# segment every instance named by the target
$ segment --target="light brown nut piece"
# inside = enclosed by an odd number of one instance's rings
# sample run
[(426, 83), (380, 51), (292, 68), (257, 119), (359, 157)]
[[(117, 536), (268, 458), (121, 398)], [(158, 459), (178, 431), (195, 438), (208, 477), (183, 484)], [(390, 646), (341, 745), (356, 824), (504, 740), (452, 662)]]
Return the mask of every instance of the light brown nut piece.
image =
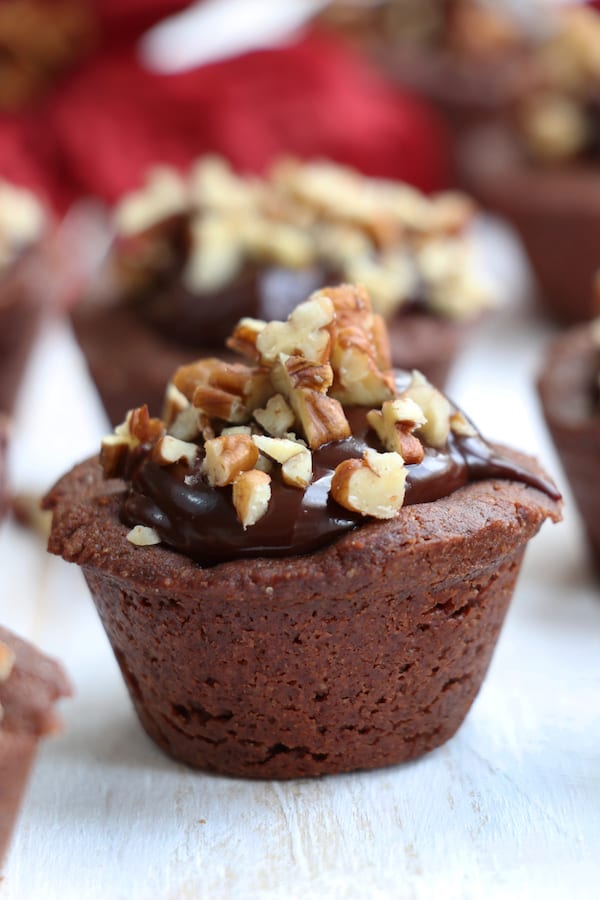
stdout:
[(113, 434), (104, 437), (101, 442), (100, 459), (100, 463), (105, 478), (117, 478), (123, 475), (129, 450), (140, 443), (135, 439)]
[(215, 358), (207, 358), (185, 365), (179, 367), (176, 371), (172, 379), (173, 386), (191, 403), (195, 391), (199, 384), (209, 384), (210, 375), (216, 365), (221, 362)]
[(220, 433), (223, 437), (224, 436), (235, 434), (244, 434), (251, 435), (252, 431), (251, 427), (246, 425), (238, 425), (236, 426), (230, 426), (223, 428)]
[(204, 210), (199, 214), (193, 216), (189, 224), (189, 254), (182, 275), (184, 285), (192, 294), (199, 295), (205, 292), (217, 291), (235, 279), (244, 262), (244, 250), (234, 219), (219, 212)]
[(0, 640), (0, 682), (6, 681), (10, 675), (14, 665), (15, 659), (15, 654), (11, 647)]
[(210, 419), (214, 418), (234, 423), (241, 423), (247, 421), (248, 413), (241, 397), (219, 388), (208, 385), (199, 385), (194, 393), (193, 402), (194, 407), (201, 411)]
[(240, 397), (243, 396), (245, 382), (254, 374), (255, 369), (243, 364), (230, 363), (218, 358), (211, 357), (198, 360), (190, 364), (182, 366), (175, 372), (172, 383), (189, 401), (193, 401), (194, 394), (199, 386), (211, 386)]
[(377, 362), (375, 349), (360, 330), (348, 326), (342, 330), (337, 329), (331, 359), (335, 375), (334, 386), (330, 394), (346, 405), (377, 405), (392, 398), (395, 393), (395, 383), (391, 372), (381, 370)]
[(331, 395), (347, 405), (378, 405), (394, 396), (395, 392), (394, 378), (389, 363), (389, 348), (381, 321), (372, 314), (370, 299), (364, 288), (350, 285), (342, 285), (336, 288), (327, 288), (320, 292), (329, 297), (335, 308), (335, 321), (332, 327), (331, 365), (334, 371), (334, 384)]
[(252, 439), (259, 451), (275, 461), (282, 464), (301, 451), (306, 449), (303, 445), (287, 438), (277, 438), (260, 435), (253, 435)]
[(197, 444), (180, 440), (170, 435), (164, 435), (157, 443), (154, 447), (152, 453), (152, 459), (161, 466), (170, 465), (180, 462), (184, 462), (190, 467), (192, 467), (196, 459), (199, 449)]
[(115, 428), (115, 434), (126, 439), (132, 439), (133, 443), (154, 443), (164, 434), (165, 430), (164, 424), (160, 419), (150, 417), (148, 408), (146, 404), (131, 410), (127, 413), (126, 420)]
[(293, 455), (286, 461), (282, 465), (282, 476), (285, 483), (291, 486), (303, 489), (307, 487), (312, 480), (312, 453), (306, 448), (301, 448), (300, 452)]
[(324, 363), (328, 361), (331, 341), (329, 329), (334, 317), (333, 303), (326, 297), (318, 294), (296, 307), (286, 322), (269, 322), (257, 337), (256, 345), (263, 363), (272, 364), (283, 354), (290, 356), (299, 356), (312, 363)]
[(263, 454), (282, 465), (282, 476), (285, 483), (295, 487), (306, 488), (312, 479), (312, 453), (303, 444), (293, 440), (284, 438), (273, 438), (260, 435), (253, 435), (253, 441)]
[(264, 408), (255, 409), (253, 414), (256, 421), (268, 434), (274, 437), (281, 437), (287, 433), (294, 423), (295, 419), (294, 413), (282, 394), (278, 393), (270, 397)]
[(173, 380), (175, 387), (200, 410), (207, 416), (238, 424), (245, 422), (250, 418), (253, 409), (265, 402), (273, 390), (266, 371), (241, 364), (232, 364), (216, 358), (209, 358), (178, 368)]
[(140, 547), (156, 545), (162, 541), (154, 528), (147, 526), (137, 525), (129, 531), (126, 537), (129, 542)]
[(341, 505), (349, 510), (380, 519), (386, 519), (394, 517), (402, 506), (405, 494), (406, 469), (402, 458), (396, 453), (379, 453), (369, 448), (361, 459), (348, 459), (339, 464), (334, 473), (331, 484), (331, 496)]
[(245, 529), (255, 524), (267, 511), (271, 495), (271, 480), (269, 475), (265, 472), (255, 469), (238, 474), (234, 481), (232, 497), (234, 506), (239, 520)]
[(162, 412), (162, 417), (168, 428), (180, 414), (190, 407), (190, 402), (184, 394), (176, 387), (174, 383), (169, 382), (166, 389)]
[(183, 179), (174, 168), (166, 166), (157, 166), (148, 173), (144, 186), (138, 190), (127, 194), (117, 207), (115, 214), (115, 223), (119, 232), (124, 235), (132, 235), (142, 232), (168, 217), (184, 210), (186, 205), (186, 191)]
[(473, 200), (465, 194), (458, 191), (446, 191), (436, 195), (431, 199), (430, 210), (431, 217), (430, 228), (431, 233), (440, 233), (453, 235), (462, 234), (467, 227), (472, 221), (476, 212), (476, 206)]
[(586, 113), (574, 100), (554, 94), (535, 98), (529, 102), (522, 115), (522, 127), (525, 138), (535, 156), (544, 161), (555, 162), (571, 158), (581, 151), (590, 138), (590, 129)]
[(462, 436), (471, 437), (477, 435), (477, 431), (468, 419), (464, 415), (461, 411), (457, 410), (450, 417), (450, 427), (453, 433)]
[(424, 443), (436, 448), (442, 447), (446, 444), (450, 429), (450, 417), (452, 410), (448, 399), (428, 381), (423, 374), (415, 370), (412, 374), (411, 384), (400, 394), (401, 398), (409, 398), (415, 401), (422, 411), (427, 420), (425, 424), (419, 426), (416, 430)]
[(313, 450), (329, 442), (346, 438), (351, 435), (350, 427), (340, 403), (335, 399), (312, 390), (301, 389), (293, 392), (290, 397), (290, 402), (299, 420), (309, 446)]
[(280, 387), (282, 392), (287, 395), (294, 391), (301, 389), (309, 389), (323, 394), (327, 393), (333, 382), (333, 370), (329, 364), (315, 364), (300, 357), (294, 356), (286, 357), (282, 355), (279, 360), (274, 366), (271, 375), (271, 380), (274, 385)]
[(257, 346), (257, 342), (258, 336), (265, 327), (267, 323), (261, 320), (246, 317), (241, 319), (226, 342), (226, 346), (253, 361), (257, 361), (260, 355)]
[(383, 403), (381, 411), (371, 410), (367, 415), (367, 420), (378, 436), (386, 450), (399, 453), (407, 464), (421, 463), (424, 455), (423, 443), (412, 433), (417, 427), (426, 424), (426, 418), (417, 403), (409, 397), (401, 397)]
[(191, 441), (197, 438), (207, 423), (199, 410), (195, 408), (185, 396), (173, 383), (169, 383), (165, 395), (162, 417), (167, 426), (167, 430), (172, 436), (184, 441)]
[(211, 486), (224, 486), (232, 483), (241, 472), (251, 470), (258, 460), (259, 452), (250, 435), (242, 434), (219, 436), (205, 442), (205, 456), (202, 467)]
[(417, 464), (421, 463), (424, 457), (424, 449), (423, 445), (417, 436), (410, 431), (404, 429), (398, 424), (396, 425), (397, 441), (397, 448), (396, 452), (400, 454), (404, 461), (408, 465)]
[(314, 297), (325, 297), (329, 299), (333, 305), (336, 317), (336, 321), (343, 321), (345, 316), (349, 314), (354, 318), (358, 314), (370, 315), (372, 311), (372, 306), (368, 293), (362, 285), (342, 284), (334, 287), (329, 286), (321, 289), (312, 295)]

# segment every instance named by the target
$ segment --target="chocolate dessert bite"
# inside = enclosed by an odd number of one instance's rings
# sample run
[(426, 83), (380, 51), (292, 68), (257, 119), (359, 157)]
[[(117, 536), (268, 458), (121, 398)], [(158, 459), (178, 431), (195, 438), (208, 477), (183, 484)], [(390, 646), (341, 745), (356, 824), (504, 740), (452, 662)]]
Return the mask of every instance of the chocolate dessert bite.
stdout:
[(467, 136), (459, 150), (459, 161), (463, 182), (482, 204), (505, 216), (519, 232), (541, 289), (540, 302), (553, 316), (566, 323), (588, 321), (600, 312), (590, 288), (600, 255), (600, 15), (590, 8), (562, 9), (546, 40), (541, 42), (528, 61), (528, 73), (515, 100), (512, 117), (503, 122), (481, 128)]
[(572, 490), (578, 508), (584, 523), (591, 548), (600, 572), (600, 317), (593, 322), (573, 327), (554, 340), (546, 354), (538, 383), (538, 389), (546, 422)]
[(61, 698), (70, 696), (72, 692), (69, 681), (59, 663), (43, 654), (33, 645), (0, 626), (0, 862), (4, 859), (36, 754), (40, 739), (58, 731), (60, 723), (54, 711), (54, 704)]
[(0, 179), (0, 412), (11, 412), (30, 349), (38, 327), (41, 309), (41, 299), (34, 280), (36, 249), (46, 228), (46, 216), (42, 205), (28, 190), (14, 186)]
[(185, 180), (170, 169), (155, 170), (142, 190), (126, 197), (116, 211), (117, 237), (111, 262), (110, 303), (81, 305), (73, 317), (76, 331), (112, 422), (121, 421), (127, 408), (147, 402), (153, 414), (160, 411), (164, 386), (175, 366), (193, 360), (200, 351), (223, 354), (223, 341), (241, 316), (284, 320), (291, 310), (314, 289), (341, 279), (365, 284), (376, 308), (389, 322), (394, 364), (407, 368), (419, 367), (435, 384), (443, 384), (453, 357), (490, 301), (490, 291), (476, 268), (470, 234), (475, 207), (464, 195), (445, 193), (429, 198), (407, 185), (367, 177), (332, 163), (283, 161), (265, 178), (236, 175), (222, 158), (202, 158)]
[(288, 778), (371, 768), (404, 761), (437, 747), (454, 734), (478, 692), (511, 597), (526, 544), (546, 518), (560, 519), (560, 495), (532, 458), (485, 442), (465, 415), (419, 372), (392, 371), (385, 326), (363, 289), (344, 285), (316, 292), (283, 322), (242, 318), (227, 344), (247, 361), (233, 364), (213, 357), (179, 368), (168, 387), (163, 419), (151, 418), (146, 406), (133, 410), (102, 444), (100, 457), (85, 461), (61, 479), (45, 500), (54, 513), (48, 550), (81, 565), (143, 727), (164, 751), (194, 767), (238, 776)]
[(354, 0), (333, 0), (319, 16), (326, 26), (344, 34), (364, 49), (394, 82), (412, 89), (429, 100), (443, 113), (450, 128), (455, 132), (500, 114), (512, 100), (520, 82), (520, 68), (535, 38), (531, 11), (480, 0), (377, 0), (365, 3)]

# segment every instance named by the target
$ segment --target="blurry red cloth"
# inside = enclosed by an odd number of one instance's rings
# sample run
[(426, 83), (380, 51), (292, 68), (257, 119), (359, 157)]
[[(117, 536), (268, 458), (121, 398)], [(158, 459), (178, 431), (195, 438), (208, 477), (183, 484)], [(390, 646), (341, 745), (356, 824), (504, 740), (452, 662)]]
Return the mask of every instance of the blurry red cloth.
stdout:
[(95, 52), (58, 80), (38, 108), (0, 119), (0, 174), (37, 188), (43, 187), (58, 209), (63, 210), (79, 196), (94, 195), (111, 202), (140, 181), (147, 167), (161, 161), (183, 167), (203, 152), (222, 152), (242, 171), (260, 171), (282, 152), (307, 157), (326, 157), (354, 166), (367, 174), (404, 179), (427, 191), (444, 186), (448, 169), (448, 150), (442, 126), (422, 102), (389, 86), (366, 61), (331, 37), (313, 32), (284, 48), (255, 52), (176, 75), (158, 75), (143, 68), (136, 54), (136, 39), (158, 19), (188, 5), (180, 0), (96, 0), (104, 39)]

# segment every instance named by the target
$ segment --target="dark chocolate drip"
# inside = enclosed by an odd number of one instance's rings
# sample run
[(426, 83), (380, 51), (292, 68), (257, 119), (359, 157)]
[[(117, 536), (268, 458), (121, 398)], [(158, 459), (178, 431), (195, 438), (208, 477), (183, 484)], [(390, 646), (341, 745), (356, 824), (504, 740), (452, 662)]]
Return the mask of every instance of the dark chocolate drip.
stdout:
[[(264, 556), (275, 557), (301, 554), (316, 550), (365, 521), (364, 517), (340, 507), (328, 494), (334, 470), (344, 459), (361, 458), (368, 447), (383, 449), (366, 422), (366, 409), (348, 410), (354, 437), (325, 445), (313, 452), (313, 481), (305, 491), (285, 485), (275, 465), (272, 472), (272, 495), (266, 514), (254, 525), (244, 530), (237, 519), (231, 497), (231, 488), (214, 489), (209, 486), (199, 470), (200, 464), (192, 471), (183, 466), (161, 467), (147, 456), (134, 468), (130, 489), (122, 504), (121, 517), (127, 525), (144, 524), (155, 528), (164, 543), (206, 567), (230, 559)], [(472, 480), (498, 477), (520, 481), (545, 492), (554, 499), (560, 498), (553, 485), (509, 459), (502, 457), (480, 437), (451, 436), (442, 451), (426, 447), (422, 463), (407, 466), (405, 505), (431, 502), (448, 495)]]

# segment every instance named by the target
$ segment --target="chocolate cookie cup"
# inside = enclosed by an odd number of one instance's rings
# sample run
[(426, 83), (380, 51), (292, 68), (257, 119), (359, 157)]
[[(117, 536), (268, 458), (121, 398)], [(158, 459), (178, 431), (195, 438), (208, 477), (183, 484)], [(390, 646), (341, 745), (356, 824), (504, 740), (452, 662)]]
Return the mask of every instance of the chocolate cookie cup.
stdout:
[(591, 323), (577, 326), (557, 337), (548, 348), (538, 382), (538, 389), (545, 420), (572, 490), (579, 511), (584, 523), (595, 562), (600, 573), (600, 318)]
[(192, 766), (234, 776), (286, 778), (321, 775), (399, 763), (439, 746), (457, 730), (482, 684), (527, 544), (546, 518), (560, 519), (560, 495), (533, 460), (483, 441), (467, 418), (419, 373), (392, 372), (381, 318), (372, 314), (366, 292), (346, 285), (317, 292), (283, 323), (241, 320), (229, 344), (247, 356), (249, 364), (237, 367), (212, 357), (179, 369), (168, 389), (164, 421), (150, 418), (146, 407), (130, 412), (125, 422), (104, 440), (100, 458), (84, 462), (58, 482), (45, 500), (54, 513), (49, 550), (81, 565), (143, 727), (164, 751)]
[(600, 16), (595, 10), (583, 6), (565, 9), (557, 13), (555, 25), (535, 49), (528, 62), (529, 71), (514, 102), (510, 115), (503, 121), (471, 132), (458, 150), (461, 181), (482, 204), (506, 217), (518, 230), (540, 287), (540, 304), (558, 320), (570, 324), (591, 319), (600, 312), (590, 288), (600, 257)]
[(43, 307), (37, 275), (37, 253), (46, 224), (46, 217), (42, 206), (30, 192), (5, 182), (0, 177), (0, 412), (10, 413), (13, 408), (21, 379), (39, 324)]
[(58, 699), (72, 695), (71, 686), (60, 664), (40, 652), (37, 648), (0, 626), (0, 708), (2, 715), (0, 722), (0, 864), (5, 856), (18, 812), (23, 798), (40, 739), (59, 730), (60, 724), (53, 708)]
[(481, 204), (508, 219), (521, 237), (540, 289), (539, 303), (551, 316), (565, 323), (588, 321), (598, 314), (597, 299), (590, 289), (600, 258), (600, 171), (597, 164), (581, 162), (562, 167), (539, 167), (527, 159), (517, 138), (509, 126), (496, 125), (479, 129), (466, 136), (459, 149), (462, 182)]
[(417, 368), (438, 385), (444, 384), (450, 365), (485, 310), (492, 306), (492, 291), (478, 270), (471, 232), (476, 209), (462, 194), (442, 193), (429, 198), (405, 184), (368, 177), (333, 163), (283, 160), (264, 178), (237, 175), (222, 158), (204, 157), (184, 178), (172, 170), (154, 169), (142, 189), (124, 197), (115, 214), (116, 238), (102, 287), (102, 303), (89, 296), (72, 315), (75, 332), (113, 424), (121, 421), (127, 409), (145, 402), (153, 414), (160, 412), (164, 384), (175, 367), (205, 354), (222, 355), (224, 342), (241, 316), (285, 320), (290, 311), (315, 289), (336, 281), (361, 282), (368, 288), (376, 310), (389, 322), (393, 363), (402, 368)]
[(459, 134), (467, 128), (502, 114), (509, 104), (517, 88), (523, 62), (531, 48), (534, 39), (526, 27), (527, 16), (517, 17), (502, 5), (460, 0), (381, 0), (374, 3), (358, 3), (351, 0), (332, 0), (320, 16), (326, 26), (344, 34), (361, 47), (393, 82), (410, 89), (429, 100), (443, 115), (452, 133)]

